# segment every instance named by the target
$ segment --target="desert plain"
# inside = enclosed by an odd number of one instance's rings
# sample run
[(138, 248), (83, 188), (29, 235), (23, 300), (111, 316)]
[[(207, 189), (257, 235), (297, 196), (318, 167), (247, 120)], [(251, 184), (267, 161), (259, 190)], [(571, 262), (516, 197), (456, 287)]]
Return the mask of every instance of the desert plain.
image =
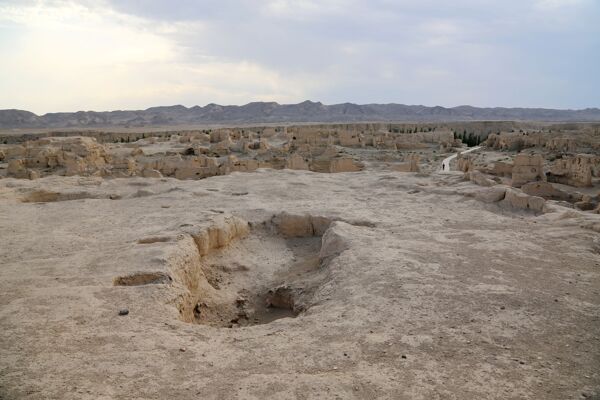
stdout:
[[(445, 124), (339, 124), (168, 130), (161, 132), (86, 132), (28, 137), (12, 134), (0, 138), (0, 200), (0, 399), (579, 399), (600, 397), (600, 130), (597, 124), (473, 123)], [(466, 154), (467, 143), (480, 148)], [(449, 170), (441, 162), (449, 158)]]

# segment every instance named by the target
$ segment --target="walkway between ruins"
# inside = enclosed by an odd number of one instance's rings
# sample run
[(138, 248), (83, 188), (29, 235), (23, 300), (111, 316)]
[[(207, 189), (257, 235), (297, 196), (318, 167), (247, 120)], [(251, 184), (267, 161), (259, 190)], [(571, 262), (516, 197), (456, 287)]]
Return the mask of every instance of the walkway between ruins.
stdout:
[(481, 148), (481, 146), (474, 146), (476, 147), (469, 148), (469, 149), (452, 155), (446, 158), (442, 161), (442, 166), (440, 170), (437, 172), (445, 173), (450, 172), (450, 162), (460, 154), (464, 154), (477, 150)]

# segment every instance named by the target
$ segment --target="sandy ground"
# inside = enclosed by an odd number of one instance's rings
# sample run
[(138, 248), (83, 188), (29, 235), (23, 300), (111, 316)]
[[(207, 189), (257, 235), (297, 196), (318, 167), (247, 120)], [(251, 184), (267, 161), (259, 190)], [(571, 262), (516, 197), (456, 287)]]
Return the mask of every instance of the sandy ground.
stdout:
[[(0, 179), (0, 399), (545, 399), (594, 398), (600, 391), (600, 246), (597, 233), (580, 228), (577, 219), (518, 213), (478, 202), (461, 194), (478, 189), (455, 173), (430, 177), (381, 171), (332, 174), (262, 170), (194, 181), (167, 179), (118, 179), (49, 177), (33, 181)], [(184, 259), (188, 233), (230, 213), (251, 222), (251, 234), (210, 256), (226, 275), (211, 278), (217, 292), (229, 287), (259, 291), (266, 285), (292, 280), (310, 287), (305, 311), (279, 319), (262, 317), (254, 325), (232, 327), (183, 322), (175, 305), (173, 284), (167, 282), (135, 286), (113, 286), (113, 279), (134, 272), (169, 271), (171, 259)], [(320, 239), (297, 243), (269, 231), (268, 221), (281, 212), (321, 216), (340, 221), (328, 228), (344, 246), (319, 264), (303, 261), (316, 257)], [(125, 307), (129, 315), (117, 315)]]

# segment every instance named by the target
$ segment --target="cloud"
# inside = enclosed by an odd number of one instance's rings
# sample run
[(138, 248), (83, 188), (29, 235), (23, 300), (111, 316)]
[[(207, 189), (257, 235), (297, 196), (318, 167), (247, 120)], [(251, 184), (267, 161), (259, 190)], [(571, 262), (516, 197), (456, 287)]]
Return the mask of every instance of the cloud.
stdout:
[(459, 0), (452, 2), (437, 0), (262, 0), (223, 0), (217, 3), (199, 0), (166, 1), (108, 0), (0, 0), (0, 108), (18, 107), (41, 112), (62, 110), (136, 108), (181, 103), (189, 106), (213, 102), (238, 104), (258, 100), (297, 102), (308, 98), (327, 102), (394, 102), (449, 105), (455, 104), (572, 107), (597, 106), (600, 79), (593, 69), (600, 59), (599, 3), (589, 0)]
[(302, 21), (328, 18), (329, 17), (345, 14), (352, 2), (353, 1), (329, 0), (323, 0), (319, 1), (313, 0), (266, 0), (260, 7), (261, 12), (265, 15), (278, 18), (290, 19)]
[(0, 92), (11, 95), (1, 97), (0, 108), (21, 107), (40, 112), (92, 108), (96, 109), (135, 108), (178, 102), (200, 104), (215, 101), (236, 103), (254, 100), (269, 100), (290, 101), (305, 94), (298, 84), (286, 79), (283, 75), (251, 62), (243, 60), (228, 61), (208, 56), (191, 64), (185, 57), (185, 50), (171, 37), (185, 29), (200, 29), (197, 24), (179, 23), (155, 25), (141, 18), (116, 12), (100, 3), (86, 6), (71, 2), (34, 3), (25, 7), (0, 6), (0, 23), (5, 34), (15, 37), (8, 43), (0, 42), (0, 54), (5, 55), (0, 66), (0, 75), (4, 77), (17, 77), (17, 81), (5, 79), (0, 80)]
[(539, 9), (556, 9), (560, 8), (578, 6), (585, 5), (590, 0), (537, 0), (534, 5)]

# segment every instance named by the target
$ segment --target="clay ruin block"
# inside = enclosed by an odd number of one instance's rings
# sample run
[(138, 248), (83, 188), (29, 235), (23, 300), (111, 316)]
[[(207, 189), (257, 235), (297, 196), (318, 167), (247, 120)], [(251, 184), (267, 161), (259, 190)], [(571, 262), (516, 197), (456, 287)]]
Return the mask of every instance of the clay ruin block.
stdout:
[(492, 167), (485, 170), (484, 172), (485, 172), (492, 175), (506, 177), (511, 177), (512, 175), (513, 169), (513, 165), (514, 164), (505, 162), (499, 161), (497, 161), (493, 163)]
[(398, 163), (392, 166), (392, 170), (400, 172), (420, 172), (419, 164), (420, 158), (417, 154), (410, 154), (407, 162)]
[(540, 197), (536, 196), (530, 196), (524, 193), (520, 190), (512, 188), (508, 188), (505, 193), (505, 197), (503, 203), (514, 209), (523, 210), (529, 210), (537, 212), (543, 212), (546, 203), (544, 199)]
[(507, 187), (498, 185), (498, 186), (491, 187), (480, 191), (475, 194), (476, 199), (485, 203), (493, 203), (498, 202), (504, 199)]
[(309, 165), (307, 161), (300, 155), (296, 153), (294, 153), (287, 158), (285, 168), (289, 169), (300, 170), (307, 170), (309, 169)]
[(511, 185), (514, 187), (520, 187), (526, 183), (536, 181), (546, 181), (546, 177), (543, 170), (543, 158), (539, 155), (518, 154), (514, 160), (512, 172), (512, 180)]
[(576, 156), (557, 160), (552, 166), (548, 174), (548, 179), (553, 182), (565, 184), (578, 187), (587, 187), (592, 186), (592, 171), (594, 163), (594, 156), (587, 154), (580, 154)]
[(487, 178), (484, 174), (479, 171), (471, 171), (467, 173), (467, 175), (468, 179), (478, 185), (483, 186), (493, 186), (497, 183), (491, 179)]
[(457, 156), (457, 166), (458, 170), (464, 172), (468, 172), (472, 170), (473, 168), (473, 161), (470, 155), (467, 154), (467, 155), (460, 153)]
[(250, 229), (247, 221), (235, 216), (217, 218), (212, 225), (197, 232), (191, 233), (199, 253), (202, 256), (206, 255), (213, 249), (224, 247), (228, 245), (233, 239), (246, 237), (250, 230)]
[(363, 166), (357, 163), (350, 157), (343, 157), (337, 158), (332, 159), (330, 163), (329, 172), (333, 173), (346, 172), (356, 172), (362, 170)]
[(564, 201), (569, 201), (573, 199), (573, 196), (570, 194), (553, 186), (552, 183), (546, 182), (531, 182), (523, 185), (521, 189), (523, 192), (528, 194), (528, 195), (541, 197), (546, 199)]

